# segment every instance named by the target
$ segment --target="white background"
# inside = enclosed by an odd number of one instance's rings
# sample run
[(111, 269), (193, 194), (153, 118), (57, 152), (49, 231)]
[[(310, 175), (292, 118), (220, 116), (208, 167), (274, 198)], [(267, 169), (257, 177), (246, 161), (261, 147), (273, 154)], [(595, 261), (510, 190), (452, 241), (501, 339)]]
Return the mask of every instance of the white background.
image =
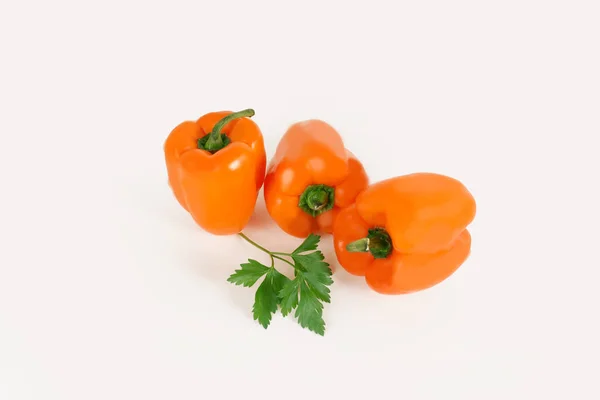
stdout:
[[(557, 398), (598, 399), (598, 288), (599, 166), (597, 137), (600, 132), (600, 9), (597, 1), (464, 1), (167, 1), (1, 1), (0, 6), (0, 174), (3, 189), (0, 201), (0, 400), (288, 398), (511, 399)], [(327, 332), (323, 338), (300, 328), (293, 318), (276, 315), (267, 331), (251, 320), (252, 290), (227, 284), (226, 277), (250, 256), (265, 261), (265, 256), (235, 236), (217, 237), (202, 232), (176, 203), (167, 185), (162, 146), (170, 130), (180, 122), (216, 110), (238, 110), (253, 107), (270, 156), (289, 124), (308, 118), (322, 118), (340, 130), (347, 146), (364, 162), (372, 181), (416, 171), (433, 171), (458, 178), (473, 192), (478, 204), (471, 257), (450, 279), (430, 290), (407, 296), (382, 296), (368, 290), (362, 279), (351, 277), (336, 264), (329, 237), (323, 238), (325, 254), (336, 270), (331, 303), (325, 310)], [(277, 229), (265, 213), (262, 197), (247, 233), (273, 250), (291, 250), (300, 242)]]

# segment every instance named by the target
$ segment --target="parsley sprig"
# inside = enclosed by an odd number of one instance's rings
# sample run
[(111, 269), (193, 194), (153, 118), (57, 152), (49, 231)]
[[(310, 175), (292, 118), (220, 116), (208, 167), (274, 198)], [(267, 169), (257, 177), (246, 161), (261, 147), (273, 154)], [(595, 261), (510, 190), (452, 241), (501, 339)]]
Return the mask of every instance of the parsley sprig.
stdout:
[[(323, 303), (331, 303), (329, 286), (333, 283), (331, 270), (318, 246), (320, 239), (319, 235), (311, 234), (292, 253), (271, 252), (250, 239), (244, 233), (238, 233), (241, 237), (270, 256), (271, 262), (270, 268), (251, 258), (245, 263), (228, 278), (227, 282), (246, 287), (252, 287), (264, 276), (256, 291), (254, 304), (252, 310), (254, 317), (266, 330), (279, 307), (284, 317), (296, 310), (294, 315), (301, 326), (323, 336), (325, 332), (325, 323), (323, 319)], [(294, 268), (294, 279), (290, 279), (275, 269), (275, 259), (282, 261)]]

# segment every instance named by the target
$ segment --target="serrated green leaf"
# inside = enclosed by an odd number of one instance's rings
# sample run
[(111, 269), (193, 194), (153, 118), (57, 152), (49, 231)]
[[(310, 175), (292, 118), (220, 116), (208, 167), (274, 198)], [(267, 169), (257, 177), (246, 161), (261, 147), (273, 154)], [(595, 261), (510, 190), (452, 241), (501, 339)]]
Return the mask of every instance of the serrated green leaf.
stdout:
[(308, 284), (317, 298), (329, 304), (331, 300), (330, 295), (330, 290), (326, 285), (330, 283), (325, 283), (323, 279), (329, 279), (329, 282), (334, 282), (328, 276), (324, 276), (320, 274), (308, 273), (303, 273), (305, 280)]
[(272, 278), (272, 283), (273, 289), (276, 294), (277, 298), (277, 303), (280, 304), (282, 299), (278, 296), (282, 290), (291, 280), (287, 277), (279, 272), (275, 269), (273, 269), (267, 274), (267, 278)]
[(236, 285), (241, 285), (246, 287), (250, 287), (254, 285), (258, 279), (259, 279), (269, 271), (269, 268), (255, 260), (249, 258), (248, 263), (241, 264), (241, 269), (236, 270), (227, 280), (227, 281)]
[(300, 278), (296, 277), (295, 279), (287, 282), (283, 287), (279, 293), (281, 312), (284, 317), (288, 315), (291, 311), (297, 307), (298, 303), (298, 299)]
[(301, 273), (309, 286), (312, 290), (317, 298), (325, 302), (330, 303), (330, 290), (327, 286), (331, 285), (333, 281), (331, 277), (332, 273), (328, 263), (324, 262), (324, 257), (321, 251), (316, 251), (312, 253), (301, 255), (293, 255), (292, 257), (297, 265), (302, 265), (302, 271)]
[(266, 276), (256, 290), (254, 304), (252, 308), (253, 317), (266, 329), (270, 325), (273, 315), (280, 306), (283, 316), (287, 316), (295, 310), (295, 316), (302, 327), (320, 335), (324, 335), (325, 329), (325, 323), (322, 316), (324, 304), (331, 302), (329, 285), (333, 284), (332, 273), (328, 263), (324, 261), (324, 255), (318, 248), (321, 236), (310, 234), (298, 248), (291, 253), (271, 253), (267, 251), (272, 257), (291, 256), (294, 263), (294, 274), (295, 278), (291, 280), (277, 271), (273, 264), (270, 268), (254, 260), (250, 259), (229, 277), (228, 281), (237, 285), (253, 286), (262, 276)]
[(324, 261), (324, 256), (321, 251), (316, 251), (311, 253), (299, 255), (291, 255), (295, 263), (302, 266), (301, 270), (308, 272), (320, 273), (328, 276), (332, 276), (332, 272), (330, 268), (328, 263)]
[(318, 334), (323, 336), (325, 331), (325, 323), (322, 317), (323, 308), (322, 304), (304, 281), (300, 285), (300, 299), (297, 306), (295, 315), (298, 319), (298, 323), (304, 328), (306, 328)]
[(273, 314), (277, 311), (278, 299), (278, 291), (275, 290), (276, 286), (279, 287), (282, 283), (282, 279), (276, 275), (286, 276), (282, 275), (274, 269), (270, 269), (269, 272), (257, 290), (255, 296), (255, 302), (253, 306), (253, 316), (265, 329), (269, 326)]
[(316, 250), (318, 246), (320, 240), (320, 236), (311, 233), (303, 242), (299, 247), (292, 252), (292, 254), (299, 254), (308, 251)]

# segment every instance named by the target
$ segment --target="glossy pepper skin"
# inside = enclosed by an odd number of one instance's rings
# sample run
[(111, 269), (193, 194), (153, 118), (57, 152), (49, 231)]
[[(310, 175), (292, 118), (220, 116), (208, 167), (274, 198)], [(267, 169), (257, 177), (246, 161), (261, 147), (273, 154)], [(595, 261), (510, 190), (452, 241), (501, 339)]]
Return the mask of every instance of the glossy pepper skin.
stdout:
[[(169, 184), (180, 205), (189, 212), (197, 224), (208, 232), (217, 235), (236, 234), (244, 228), (253, 213), (258, 193), (263, 183), (266, 166), (266, 157), (262, 133), (257, 125), (249, 118), (236, 116), (254, 115), (254, 111), (249, 109), (235, 114), (229, 111), (212, 112), (202, 116), (196, 121), (187, 121), (180, 124), (171, 131), (164, 144), (164, 150)], [(217, 135), (212, 135), (220, 141), (213, 140), (214, 149), (207, 150), (211, 133), (221, 120), (221, 127)], [(226, 117), (231, 120), (223, 122)]]
[(358, 196), (355, 203), (341, 212), (336, 221), (333, 234), (336, 255), (343, 268), (353, 275), (364, 276), (369, 287), (382, 294), (398, 294), (409, 293), (429, 288), (443, 281), (456, 271), (470, 254), (471, 236), (466, 228), (474, 220), (477, 206), (472, 195), (462, 183), (455, 179), (442, 175), (430, 173), (416, 173), (389, 179), (373, 184)]
[(290, 235), (301, 238), (317, 232), (331, 233), (335, 218), (341, 209), (350, 205), (361, 191), (368, 186), (368, 178), (362, 165), (354, 155), (346, 149), (339, 133), (331, 126), (322, 120), (307, 120), (292, 125), (283, 136), (269, 165), (265, 181), (264, 194), (267, 211), (280, 228)]

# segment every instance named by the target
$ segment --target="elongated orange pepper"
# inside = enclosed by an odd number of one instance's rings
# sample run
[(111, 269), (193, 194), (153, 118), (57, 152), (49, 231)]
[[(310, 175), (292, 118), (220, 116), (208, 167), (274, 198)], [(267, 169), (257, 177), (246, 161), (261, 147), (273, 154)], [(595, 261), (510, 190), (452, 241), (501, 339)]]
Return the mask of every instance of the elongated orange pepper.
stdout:
[(474, 198), (462, 183), (450, 177), (431, 173), (417, 173), (389, 179), (373, 184), (358, 196), (355, 203), (341, 212), (336, 220), (333, 233), (336, 256), (343, 268), (353, 275), (364, 276), (368, 285), (377, 292), (384, 294), (398, 294), (414, 292), (432, 287), (446, 279), (460, 267), (470, 254), (471, 236), (466, 228), (475, 218), (476, 206)]
[(208, 232), (218, 235), (236, 234), (241, 231), (248, 222), (253, 212), (259, 191), (263, 183), (266, 166), (266, 157), (262, 133), (259, 128), (249, 117), (254, 116), (254, 111), (249, 109), (234, 113), (227, 111), (209, 113), (194, 121), (186, 121), (175, 127), (164, 143), (164, 149), (170, 187), (181, 206), (189, 212), (198, 225)]
[(368, 184), (368, 178), (362, 165), (356, 157), (345, 148), (341, 137), (333, 127), (321, 120), (309, 120), (294, 124), (289, 128), (280, 141), (268, 168), (265, 180), (264, 194), (267, 211), (281, 229), (292, 236), (303, 238), (312, 233), (332, 233), (334, 220), (341, 208), (351, 205), (355, 198)]

